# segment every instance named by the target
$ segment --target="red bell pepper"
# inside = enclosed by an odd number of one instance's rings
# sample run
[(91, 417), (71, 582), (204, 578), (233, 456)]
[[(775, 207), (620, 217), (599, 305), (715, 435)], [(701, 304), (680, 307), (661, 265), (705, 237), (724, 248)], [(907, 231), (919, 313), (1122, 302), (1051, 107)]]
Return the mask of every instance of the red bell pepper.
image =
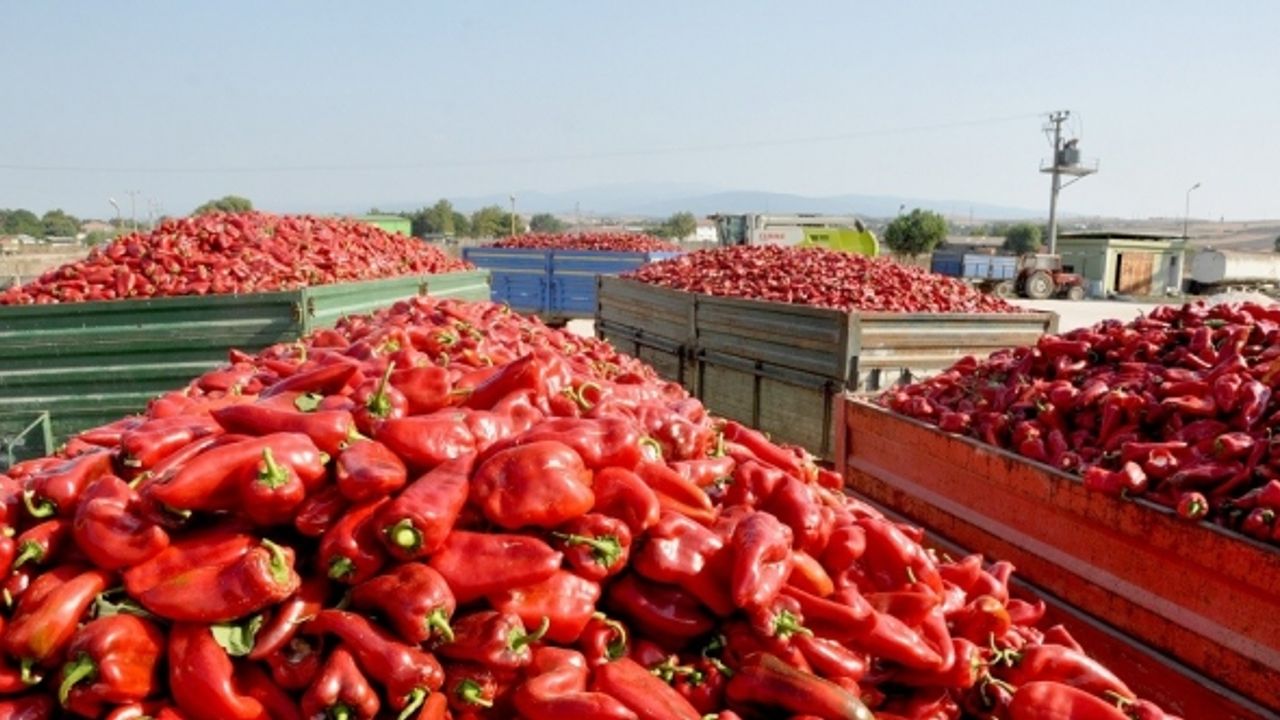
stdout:
[(686, 640), (706, 634), (714, 628), (715, 622), (693, 595), (676, 587), (648, 582), (628, 573), (610, 585), (606, 596), (609, 607), (617, 614), (628, 619), (633, 626), (644, 635), (665, 640)]
[(654, 582), (674, 584), (686, 590), (719, 616), (729, 616), (736, 608), (730, 593), (730, 553), (722, 539), (709, 529), (682, 515), (667, 511), (661, 517), (660, 522), (649, 531), (645, 542), (637, 548), (632, 564), (638, 574)]
[(86, 487), (99, 477), (111, 471), (111, 453), (105, 450), (95, 450), (38, 472), (28, 479), (23, 499), (32, 518), (47, 518), (56, 515), (66, 518), (73, 516), (80, 496)]
[(527, 586), (546, 580), (560, 568), (563, 556), (538, 538), (523, 535), (478, 533), (458, 530), (449, 534), (444, 544), (429, 560), (429, 565), (445, 578), (458, 603), (462, 604), (515, 587)]
[(352, 397), (357, 406), (353, 414), (358, 430), (366, 434), (372, 434), (377, 423), (385, 420), (404, 417), (408, 412), (408, 400), (398, 389), (388, 383), (395, 366), (389, 363), (381, 378), (367, 380), (354, 390)]
[(67, 649), (68, 662), (64, 665), (57, 680), (58, 694), (61, 705), (74, 713), (88, 717), (101, 716), (104, 706), (145, 700), (159, 689), (157, 674), (158, 665), (165, 646), (165, 637), (154, 624), (132, 615), (122, 614), (97, 618), (77, 630)]
[(596, 670), (592, 687), (594, 691), (611, 697), (631, 711), (641, 720), (700, 720), (701, 714), (682, 696), (674, 689), (653, 675), (644, 667), (629, 658), (622, 658), (602, 666)]
[(139, 564), (155, 556), (169, 546), (169, 536), (165, 530), (145, 517), (140, 497), (123, 481), (113, 475), (103, 475), (85, 489), (76, 510), (72, 527), (72, 535), (81, 551), (98, 567), (107, 570), (115, 570)]
[(771, 514), (763, 512), (753, 512), (738, 523), (729, 547), (732, 554), (730, 586), (731, 597), (738, 608), (767, 605), (778, 595), (792, 570), (793, 562), (791, 549), (792, 531)]
[(23, 679), (33, 683), (33, 667), (57, 662), (73, 638), (79, 623), (98, 594), (104, 591), (110, 581), (110, 574), (71, 565), (63, 565), (36, 578), (22, 597), (0, 640), (7, 655), (20, 662)]
[(735, 672), (726, 689), (728, 699), (733, 706), (746, 710), (754, 709), (779, 711), (783, 710), (798, 714), (811, 714), (834, 720), (874, 720), (875, 716), (857, 697), (840, 686), (811, 674), (797, 670), (771, 654), (761, 653), (749, 657)]
[(373, 577), (386, 564), (387, 554), (378, 540), (377, 515), (390, 501), (384, 498), (351, 509), (323, 534), (316, 556), (318, 566), (330, 579), (347, 584), (358, 584)]
[(581, 576), (588, 579), (598, 581), (620, 572), (628, 563), (632, 538), (631, 532), (623, 521), (601, 514), (589, 513), (569, 521), (552, 535), (564, 548), (566, 562)]
[(453, 631), (450, 622), (457, 605), (452, 592), (443, 576), (429, 566), (419, 563), (405, 563), (388, 572), (357, 585), (351, 590), (350, 599), (353, 607), (374, 612), (393, 628), (401, 638), (411, 643), (422, 644), (434, 637), (445, 643), (453, 640)]
[(585, 658), (579, 652), (555, 647), (543, 647), (535, 651), (524, 682), (516, 691), (514, 699), (516, 709), (528, 720), (563, 720), (567, 718), (579, 718), (595, 720), (638, 720), (639, 716), (618, 700), (605, 693), (586, 691), (589, 671)]
[(399, 642), (361, 616), (345, 611), (327, 609), (320, 612), (305, 628), (307, 632), (332, 635), (338, 638), (356, 659), (358, 664), (368, 677), (383, 686), (392, 708), (404, 717), (409, 717), (415, 709), (421, 706), (428, 695), (440, 689), (443, 684), (443, 670), (434, 656), (415, 647)]
[(659, 499), (651, 488), (633, 472), (622, 468), (607, 467), (595, 473), (593, 480), (594, 503), (591, 511), (618, 519), (626, 524), (635, 538), (659, 522), (660, 514)]
[(337, 410), (306, 413), (257, 404), (244, 404), (225, 407), (212, 411), (213, 417), (229, 432), (258, 436), (283, 433), (307, 435), (321, 451), (331, 456), (336, 456), (346, 444), (358, 435), (351, 412)]
[(471, 498), (483, 511), (488, 520), (509, 531), (528, 526), (550, 528), (587, 513), (593, 505), (594, 497), (590, 486), (591, 474), (574, 450), (563, 443), (552, 441), (540, 441), (499, 451), (478, 467), (471, 481)]
[(271, 451), (275, 460), (292, 468), (307, 487), (326, 474), (327, 459), (304, 434), (281, 432), (210, 448), (172, 472), (144, 485), (140, 492), (146, 498), (163, 506), (177, 510), (222, 511), (238, 509), (241, 497), (242, 479), (245, 472), (262, 461), (267, 450)]
[(444, 368), (433, 365), (427, 365), (394, 370), (390, 377), (390, 384), (404, 396), (408, 406), (408, 415), (423, 415), (432, 413), (451, 405), (459, 396), (453, 393), (449, 380), (448, 372)]
[(600, 585), (596, 582), (564, 570), (558, 570), (547, 579), (531, 585), (507, 589), (488, 598), (493, 608), (501, 612), (518, 616), (526, 626), (534, 626), (545, 620), (549, 623), (545, 637), (552, 642), (563, 644), (573, 644), (578, 639), (593, 616), (601, 593)]
[(545, 634), (549, 626), (549, 621), (546, 617), (534, 631), (528, 631), (518, 614), (493, 611), (479, 611), (456, 618), (454, 624), (454, 640), (437, 648), (439, 654), (452, 660), (471, 662), (496, 671), (514, 671), (528, 665), (532, 658), (531, 645), (539, 641)]
[(233, 664), (226, 652), (216, 641), (207, 626), (181, 623), (173, 626), (169, 632), (167, 655), (169, 671), (169, 691), (184, 714), (194, 720), (265, 720), (268, 716), (264, 707), (259, 701), (245, 694), (235, 681)]
[(577, 645), (587, 659), (588, 663), (594, 667), (627, 655), (630, 647), (628, 632), (622, 623), (609, 618), (603, 612), (595, 612), (578, 639)]
[(351, 444), (337, 457), (335, 477), (338, 488), (347, 499), (354, 503), (360, 503), (392, 495), (401, 489), (407, 483), (407, 469), (403, 462), (384, 445), (375, 441), (361, 440)]
[(555, 417), (546, 419), (515, 439), (516, 445), (545, 441), (556, 441), (571, 447), (579, 456), (588, 469), (598, 471), (609, 466), (632, 470), (643, 460), (661, 458), (650, 441), (646, 441), (633, 423), (623, 418), (610, 416), (598, 418), (575, 418)]
[(400, 560), (411, 560), (424, 557), (438, 550), (452, 530), (468, 498), (470, 486), (469, 476), (474, 462), (474, 455), (467, 455), (440, 465), (414, 481), (380, 511), (375, 520), (379, 540), (392, 556)]
[(411, 467), (424, 471), (430, 470), (444, 463), (476, 452), (476, 439), (466, 423), (466, 413), (458, 410), (446, 409), (428, 415), (394, 418), (378, 423), (373, 437), (382, 443)]
[(278, 463), (270, 447), (262, 449), (261, 460), (243, 467), (239, 481), (240, 505), (244, 515), (260, 527), (286, 524), (292, 521), (298, 508), (306, 498), (307, 489), (297, 472), (292, 466)]
[(302, 696), (300, 708), (304, 718), (344, 718), (350, 720), (374, 720), (381, 707), (378, 695), (358, 667), (350, 652), (340, 646), (333, 650), (320, 671), (318, 676)]
[(283, 646), (262, 657), (270, 672), (273, 681), (284, 690), (299, 691), (309, 687), (319, 673), (322, 663), (322, 651), (318, 644), (300, 636), (294, 636)]
[(46, 566), (61, 555), (73, 534), (73, 525), (71, 521), (58, 518), (53, 518), (32, 526), (17, 536), (15, 543), (15, 554), (12, 565), (15, 570), (28, 564)]

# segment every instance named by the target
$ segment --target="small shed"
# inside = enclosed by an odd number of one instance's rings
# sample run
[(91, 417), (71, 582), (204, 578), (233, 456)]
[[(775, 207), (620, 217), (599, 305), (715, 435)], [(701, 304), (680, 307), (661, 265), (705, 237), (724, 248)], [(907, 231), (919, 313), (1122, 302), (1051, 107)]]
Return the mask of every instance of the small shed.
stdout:
[(1185, 260), (1186, 240), (1179, 235), (1151, 232), (1092, 230), (1059, 234), (1058, 251), (1062, 256), (1064, 266), (1083, 276), (1090, 296), (1126, 295), (1139, 297), (1160, 296), (1181, 291)]

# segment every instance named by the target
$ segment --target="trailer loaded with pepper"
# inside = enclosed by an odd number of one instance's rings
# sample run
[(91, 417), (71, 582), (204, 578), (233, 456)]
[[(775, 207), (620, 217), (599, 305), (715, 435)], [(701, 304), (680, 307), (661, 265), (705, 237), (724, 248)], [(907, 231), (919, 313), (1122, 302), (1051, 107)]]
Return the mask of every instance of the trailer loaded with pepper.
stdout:
[(234, 353), (226, 365), (152, 402), (145, 413), (83, 432), (57, 456), (25, 461), (0, 478), (0, 560), (4, 566), (0, 637), (0, 718), (98, 717), (179, 720), (274, 718), (594, 718), (619, 720), (945, 718), (1128, 720), (1172, 717), (1134, 694), (1125, 680), (1090, 657), (1062, 626), (1044, 627), (1044, 605), (1010, 596), (1011, 565), (931, 551), (919, 528), (894, 521), (843, 490), (843, 480), (799, 448), (775, 444), (758, 431), (710, 416), (696, 399), (602, 342), (570, 336), (492, 304), (418, 298), (254, 354)]

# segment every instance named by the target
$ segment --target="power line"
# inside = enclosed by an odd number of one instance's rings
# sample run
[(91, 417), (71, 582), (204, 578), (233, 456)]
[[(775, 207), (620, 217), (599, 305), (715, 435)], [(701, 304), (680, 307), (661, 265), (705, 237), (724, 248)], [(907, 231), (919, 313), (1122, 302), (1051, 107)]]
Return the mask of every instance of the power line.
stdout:
[(474, 160), (375, 164), (270, 166), (176, 167), (148, 167), (144, 166), (120, 167), (0, 163), (0, 170), (32, 172), (166, 173), (180, 174), (187, 173), (357, 172), (474, 167), (669, 155), (813, 144), (936, 131), (1004, 123), (1042, 116), (1043, 112), (911, 126), (871, 129), (836, 134), (771, 140), (759, 140), (712, 144), (675, 146), (588, 153), (573, 153)]

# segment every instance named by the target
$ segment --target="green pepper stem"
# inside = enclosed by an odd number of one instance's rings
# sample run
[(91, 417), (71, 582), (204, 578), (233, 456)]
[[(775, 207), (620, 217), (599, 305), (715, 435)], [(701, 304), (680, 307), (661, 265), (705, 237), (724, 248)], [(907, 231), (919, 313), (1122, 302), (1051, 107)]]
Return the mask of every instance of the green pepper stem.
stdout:
[(355, 565), (352, 560), (344, 556), (338, 556), (333, 558), (330, 562), (328, 570), (328, 577), (335, 580), (341, 580), (349, 576), (356, 571)]
[(376, 417), (383, 418), (387, 417), (392, 411), (390, 400), (386, 392), (390, 377), (395, 368), (395, 364), (389, 362), (386, 370), (383, 374), (375, 391), (366, 404), (366, 406), (370, 413)]
[(475, 705), (480, 707), (489, 708), (493, 706), (493, 701), (484, 697), (484, 690), (478, 683), (471, 679), (467, 678), (458, 683), (455, 691), (459, 699), (468, 704)]
[(397, 720), (407, 720), (413, 716), (416, 712), (424, 703), (427, 697), (427, 690), (420, 688), (416, 688), (405, 696), (405, 707), (397, 717)]
[(451, 626), (448, 615), (444, 607), (438, 607), (429, 613), (425, 619), (425, 624), (427, 628), (441, 638), (446, 643), (453, 642), (455, 638), (454, 632)]
[(27, 685), (34, 685), (40, 683), (43, 679), (42, 675), (34, 671), (34, 661), (29, 658), (23, 658), (20, 663), (20, 680)]
[(277, 463), (271, 450), (269, 447), (263, 449), (262, 458), (263, 466), (258, 475), (257, 482), (272, 490), (285, 486), (289, 481), (289, 473), (284, 467)]
[(97, 666), (87, 654), (81, 653), (73, 660), (63, 666), (63, 680), (59, 687), (58, 696), (60, 704), (65, 707), (68, 701), (70, 693), (75, 686), (83, 680), (94, 678), (97, 673)]
[(29, 514), (34, 518), (44, 518), (53, 516), (56, 512), (56, 506), (52, 501), (45, 499), (41, 499), (37, 500), (35, 492), (29, 489), (23, 492), (23, 502)]
[(27, 540), (20, 544), (18, 553), (15, 558), (11, 568), (16, 569), (29, 562), (39, 563), (43, 561), (45, 554), (45, 549), (36, 542), (31, 540)]
[(525, 632), (513, 632), (512, 636), (509, 642), (510, 650), (517, 651), (541, 639), (549, 629), (550, 625), (550, 621), (548, 617), (544, 616), (537, 629), (531, 633)]
[(399, 521), (386, 530), (386, 534), (392, 545), (410, 551), (414, 551), (421, 547), (423, 539), (422, 533), (416, 528), (410, 519), (406, 518)]
[(622, 550), (621, 542), (614, 536), (608, 535), (593, 537), (583, 535), (552, 532), (552, 536), (564, 541), (567, 546), (582, 545), (591, 548), (593, 561), (607, 569), (613, 567), (619, 560)]
[(337, 704), (329, 708), (327, 712), (327, 717), (331, 720), (349, 720), (353, 717), (351, 709), (347, 706), (343, 704)]
[(773, 631), (775, 636), (783, 640), (797, 634), (813, 637), (812, 631), (804, 626), (796, 615), (787, 610), (781, 610), (775, 615), (773, 625)]
[(261, 542), (262, 546), (268, 549), (271, 555), (270, 562), (270, 570), (274, 581), (280, 585), (284, 585), (288, 583), (290, 576), (290, 567), (288, 558), (284, 551), (284, 548), (268, 539), (264, 538)]

